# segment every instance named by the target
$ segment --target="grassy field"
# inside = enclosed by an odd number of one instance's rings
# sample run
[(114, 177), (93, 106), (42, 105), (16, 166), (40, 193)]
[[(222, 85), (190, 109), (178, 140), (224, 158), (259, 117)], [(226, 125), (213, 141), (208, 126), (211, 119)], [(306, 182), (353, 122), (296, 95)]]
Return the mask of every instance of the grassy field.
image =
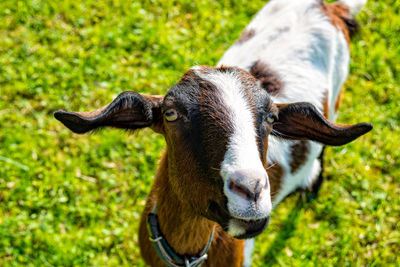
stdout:
[[(0, 7), (0, 266), (142, 266), (137, 238), (138, 220), (151, 185), (158, 158), (166, 142), (148, 129), (132, 136), (114, 129), (107, 129), (94, 135), (74, 135), (53, 118), (53, 112), (60, 108), (71, 110), (89, 110), (106, 104), (123, 90), (133, 90), (144, 93), (163, 94), (178, 80), (185, 70), (196, 64), (214, 65), (265, 2), (260, 0), (250, 1), (229, 0), (132, 1), (118, 0), (96, 1), (2, 0)], [(370, 1), (359, 16), (362, 30), (352, 44), (351, 74), (345, 87), (345, 97), (338, 121), (343, 123), (372, 122), (375, 130), (347, 146), (328, 149), (326, 160), (328, 181), (324, 183), (318, 199), (310, 203), (303, 202), (297, 194), (288, 198), (275, 210), (270, 226), (257, 239), (253, 266), (382, 266), (399, 265), (400, 243), (400, 35), (400, 1)]]

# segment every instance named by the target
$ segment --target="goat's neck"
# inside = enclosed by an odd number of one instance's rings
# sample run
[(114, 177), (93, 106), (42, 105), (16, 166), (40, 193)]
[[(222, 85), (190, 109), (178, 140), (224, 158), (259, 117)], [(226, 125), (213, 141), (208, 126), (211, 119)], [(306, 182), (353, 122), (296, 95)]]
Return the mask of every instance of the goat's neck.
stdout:
[(155, 183), (155, 199), (157, 203), (157, 212), (159, 224), (162, 232), (166, 240), (176, 253), (180, 254), (195, 255), (199, 253), (203, 250), (207, 243), (215, 223), (208, 220), (201, 216), (194, 213), (189, 203), (181, 200), (172, 189), (170, 183), (170, 177), (168, 177), (167, 153), (165, 153), (161, 159)]

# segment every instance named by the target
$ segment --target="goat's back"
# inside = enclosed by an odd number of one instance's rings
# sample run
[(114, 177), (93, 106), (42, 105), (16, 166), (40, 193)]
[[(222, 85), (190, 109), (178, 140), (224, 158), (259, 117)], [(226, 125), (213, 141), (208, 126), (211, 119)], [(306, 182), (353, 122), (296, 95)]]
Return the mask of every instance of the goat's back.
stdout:
[[(338, 100), (341, 88), (348, 74), (349, 64), (349, 49), (347, 28), (340, 26), (344, 17), (351, 18), (348, 7), (341, 3), (333, 4), (326, 4), (318, 0), (273, 0), (268, 3), (255, 17), (247, 27), (240, 38), (225, 53), (218, 65), (238, 66), (249, 71), (258, 79), (261, 86), (270, 93), (274, 103), (309, 102), (316, 106), (327, 118), (334, 121), (336, 117), (335, 105)], [(269, 140), (269, 146), (267, 160), (271, 168), (269, 172), (272, 196), (276, 205), (288, 194), (299, 187), (305, 188), (311, 185), (320, 172), (320, 163), (317, 159), (321, 152), (322, 145), (309, 141), (284, 141), (271, 136)]]

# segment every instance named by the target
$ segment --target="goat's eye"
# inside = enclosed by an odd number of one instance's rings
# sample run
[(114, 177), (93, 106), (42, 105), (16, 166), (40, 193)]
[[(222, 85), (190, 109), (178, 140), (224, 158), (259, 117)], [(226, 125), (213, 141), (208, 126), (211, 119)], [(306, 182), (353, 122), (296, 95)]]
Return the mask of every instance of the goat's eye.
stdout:
[(267, 119), (268, 123), (272, 124), (273, 123), (277, 120), (277, 119), (276, 115), (275, 115), (271, 113), (270, 112), (267, 116)]
[(167, 109), (164, 113), (164, 115), (166, 119), (166, 120), (171, 122), (177, 120), (178, 116), (178, 114), (176, 110), (174, 109)]

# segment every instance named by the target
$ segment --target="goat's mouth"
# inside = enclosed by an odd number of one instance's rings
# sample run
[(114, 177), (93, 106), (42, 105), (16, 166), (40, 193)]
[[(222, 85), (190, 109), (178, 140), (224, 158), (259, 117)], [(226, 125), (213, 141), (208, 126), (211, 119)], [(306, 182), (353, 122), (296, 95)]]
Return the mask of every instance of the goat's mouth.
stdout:
[(269, 223), (270, 218), (269, 216), (267, 217), (262, 219), (254, 220), (246, 220), (234, 218), (231, 218), (229, 222), (227, 232), (234, 237), (240, 239), (245, 239), (252, 238), (258, 235), (266, 228)]
[(230, 235), (236, 238), (241, 239), (245, 239), (252, 238), (260, 234), (269, 224), (270, 216), (264, 218), (258, 219), (250, 219), (248, 220), (240, 218), (234, 217), (228, 212), (227, 208), (223, 208), (215, 202), (211, 200), (207, 214), (204, 214), (205, 217), (220, 224), (224, 231), (225, 231)]

